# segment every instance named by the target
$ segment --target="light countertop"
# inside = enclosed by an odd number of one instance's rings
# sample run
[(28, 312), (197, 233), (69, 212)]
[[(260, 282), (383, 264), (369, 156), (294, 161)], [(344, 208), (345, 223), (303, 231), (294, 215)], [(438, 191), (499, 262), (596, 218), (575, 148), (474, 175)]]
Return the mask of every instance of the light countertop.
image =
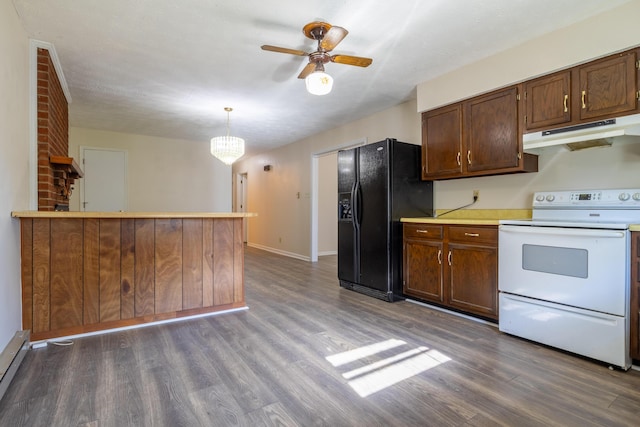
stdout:
[(227, 212), (85, 212), (73, 211), (69, 212), (65, 211), (13, 211), (10, 216), (18, 218), (148, 218), (162, 218), (166, 219), (173, 218), (241, 218), (256, 217), (257, 213)]
[(507, 219), (531, 219), (531, 209), (468, 209), (446, 213), (448, 210), (436, 210), (436, 217), (415, 217), (401, 218), (401, 222), (412, 223), (451, 224), (488, 225), (498, 225), (500, 220)]

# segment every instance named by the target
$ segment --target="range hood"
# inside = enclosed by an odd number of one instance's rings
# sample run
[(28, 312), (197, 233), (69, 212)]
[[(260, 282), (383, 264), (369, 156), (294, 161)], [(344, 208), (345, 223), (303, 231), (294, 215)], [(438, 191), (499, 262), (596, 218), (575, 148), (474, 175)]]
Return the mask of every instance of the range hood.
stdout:
[(602, 146), (610, 146), (616, 138), (627, 136), (640, 137), (640, 114), (632, 115), (561, 128), (539, 132), (529, 133), (523, 135), (523, 146), (525, 151), (532, 149), (564, 144), (571, 150), (577, 150), (587, 148)]

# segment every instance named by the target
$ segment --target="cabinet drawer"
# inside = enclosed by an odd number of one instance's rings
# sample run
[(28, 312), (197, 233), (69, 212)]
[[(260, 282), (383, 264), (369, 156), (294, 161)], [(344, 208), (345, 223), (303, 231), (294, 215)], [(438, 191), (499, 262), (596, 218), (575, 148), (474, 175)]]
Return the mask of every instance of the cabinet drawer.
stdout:
[(443, 226), (436, 225), (416, 224), (404, 224), (403, 232), (404, 238), (412, 238), (435, 239), (443, 239)]
[(490, 226), (488, 227), (475, 227), (453, 226), (449, 226), (449, 241), (462, 242), (468, 244), (473, 244), (475, 243), (487, 245), (496, 246), (498, 241), (498, 231), (497, 227)]

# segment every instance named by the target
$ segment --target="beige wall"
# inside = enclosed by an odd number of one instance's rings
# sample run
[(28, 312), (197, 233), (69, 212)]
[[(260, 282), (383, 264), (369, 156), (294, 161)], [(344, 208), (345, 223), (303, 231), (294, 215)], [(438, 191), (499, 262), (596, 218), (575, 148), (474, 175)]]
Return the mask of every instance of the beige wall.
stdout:
[(636, 0), (617, 8), (576, 24), (551, 33), (423, 83), (417, 85), (418, 111), (424, 111), (541, 75), (632, 47), (640, 45), (640, 26), (637, 21), (640, 14), (640, 1)]
[(19, 220), (10, 218), (10, 211), (29, 209), (29, 114), (29, 92), (28, 77), (29, 73), (28, 38), (21, 26), (11, 0), (0, 0), (0, 52), (2, 56), (0, 63), (0, 128), (0, 310), (0, 351), (4, 348), (15, 332), (21, 329), (20, 247)]
[[(243, 160), (234, 166), (235, 172), (246, 172), (258, 179), (249, 179), (249, 210), (257, 212), (259, 216), (250, 220), (249, 244), (305, 258), (310, 257), (311, 205), (310, 158), (314, 154), (364, 138), (371, 143), (389, 136), (412, 143), (420, 143), (420, 111), (468, 97), (570, 65), (640, 44), (640, 27), (634, 20), (640, 14), (640, 1), (634, 1), (613, 11), (460, 69), (418, 86), (418, 101), (412, 101), (355, 122), (321, 133), (284, 147)], [(435, 182), (435, 209), (450, 209), (469, 203), (474, 189), (480, 190), (480, 198), (474, 209), (530, 209), (532, 192), (540, 190), (592, 188), (640, 187), (640, 145), (627, 141), (611, 147), (569, 152), (564, 147), (550, 147), (539, 150), (539, 173), (472, 178)], [(265, 163), (275, 165), (271, 174), (265, 177), (262, 167)], [(297, 191), (305, 197), (296, 200)]]
[[(393, 108), (346, 125), (334, 128), (292, 144), (246, 159), (242, 159), (233, 165), (234, 173), (248, 173), (248, 211), (259, 213), (257, 217), (249, 219), (248, 244), (307, 259), (311, 256), (311, 156), (333, 151), (363, 141), (374, 142), (389, 137), (416, 144), (420, 144), (420, 117), (416, 112), (416, 102), (407, 102)], [(318, 209), (335, 209), (337, 201), (335, 194)], [(271, 171), (264, 173), (263, 168), (267, 163), (273, 166)], [(332, 179), (323, 173), (321, 180)]]
[[(210, 155), (208, 143), (169, 139), (72, 127), (69, 131), (69, 155), (80, 160), (80, 146), (127, 150), (128, 211), (180, 211), (227, 212), (231, 211), (231, 168)], [(71, 197), (70, 210), (80, 210), (80, 201), (81, 183), (77, 181)]]

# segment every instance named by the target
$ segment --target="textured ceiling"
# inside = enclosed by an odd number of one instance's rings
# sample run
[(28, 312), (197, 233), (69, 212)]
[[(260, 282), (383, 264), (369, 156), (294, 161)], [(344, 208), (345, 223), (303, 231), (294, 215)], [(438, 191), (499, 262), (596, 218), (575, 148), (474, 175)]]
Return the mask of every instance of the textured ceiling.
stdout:
[[(414, 98), (416, 85), (461, 66), (620, 5), (629, 0), (419, 0), (386, 1), (354, 0), (134, 0), (13, 0), (15, 7), (30, 37), (55, 45), (72, 98), (69, 110), (71, 126), (199, 141), (227, 133), (225, 106), (231, 106), (231, 134), (247, 139), (247, 154), (258, 153), (352, 121)], [(260, 50), (263, 43), (313, 52), (316, 44), (302, 35), (302, 26), (317, 19), (348, 29), (349, 35), (331, 52), (374, 58), (368, 69), (329, 62), (325, 68), (335, 79), (333, 92), (321, 97), (308, 94), (297, 76), (307, 62), (306, 58)]]

